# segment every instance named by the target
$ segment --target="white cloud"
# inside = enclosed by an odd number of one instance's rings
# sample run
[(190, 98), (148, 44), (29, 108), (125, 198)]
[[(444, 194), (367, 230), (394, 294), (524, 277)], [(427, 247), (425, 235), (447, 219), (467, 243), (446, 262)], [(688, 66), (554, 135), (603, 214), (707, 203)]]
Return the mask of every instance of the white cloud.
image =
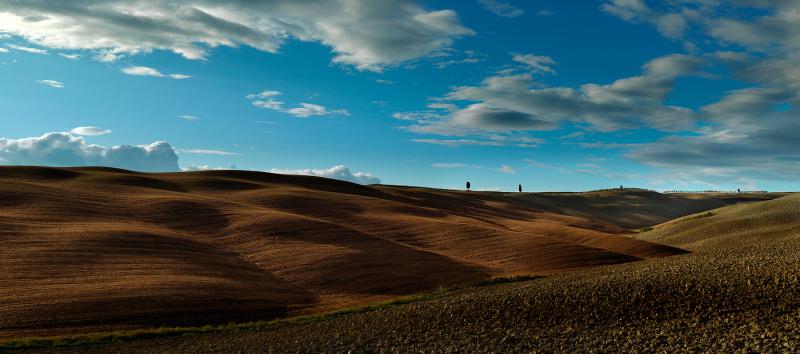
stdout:
[(571, 174), (575, 172), (567, 168), (559, 166), (547, 164), (533, 159), (526, 159), (525, 161), (528, 165), (544, 169), (548, 169), (557, 171), (563, 173), (567, 174)]
[(335, 109), (331, 110), (324, 106), (316, 104), (301, 102), (298, 107), (288, 108), (284, 107), (285, 103), (275, 98), (283, 94), (279, 91), (267, 90), (260, 93), (247, 95), (246, 98), (250, 99), (253, 105), (260, 108), (264, 108), (278, 111), (292, 115), (296, 117), (305, 118), (312, 116), (342, 115), (349, 116), (349, 111), (342, 109)]
[(510, 166), (504, 164), (497, 170), (500, 172), (508, 174), (512, 174), (516, 173), (516, 170)]
[(429, 144), (442, 145), (450, 147), (457, 147), (466, 145), (489, 146), (501, 146), (505, 145), (502, 142), (489, 140), (465, 139), (412, 139), (413, 142), (425, 143)]
[[(10, 44), (6, 47), (16, 50), (34, 54), (46, 55), (49, 54), (47, 50), (43, 49), (30, 47), (11, 44)], [(2, 18), (1, 16), (0, 19)]]
[(247, 98), (251, 99), (258, 98), (267, 98), (274, 97), (282, 95), (282, 92), (278, 91), (270, 90), (266, 90), (261, 92), (262, 93), (248, 95)]
[[(642, 0), (612, 0), (601, 6), (603, 10), (626, 21), (635, 22), (646, 22), (651, 24), (664, 36), (668, 38), (677, 39), (682, 37), (687, 29), (689, 20), (696, 20), (700, 17), (696, 11), (683, 6), (679, 11), (673, 12), (663, 12), (651, 8)], [(702, 4), (698, 0), (696, 4)]]
[(180, 79), (192, 78), (188, 75), (178, 74), (164, 74), (157, 70), (150, 67), (136, 66), (132, 67), (123, 68), (121, 71), (126, 74), (130, 75), (139, 76), (164, 77), (181, 80)]
[(474, 64), (480, 63), (486, 61), (488, 56), (484, 54), (471, 50), (460, 50), (451, 49), (447, 50), (443, 50), (432, 54), (430, 57), (434, 60), (433, 65), (438, 69), (444, 69), (453, 65)]
[(751, 49), (775, 53), (776, 49), (783, 51), (795, 51), (800, 49), (800, 13), (796, 1), (776, 1), (764, 3), (770, 11), (765, 15), (753, 18), (744, 19), (738, 18), (714, 18), (709, 25), (709, 34), (725, 42), (736, 43)]
[(676, 78), (681, 76), (698, 75), (705, 61), (697, 57), (681, 54), (675, 54), (652, 60), (644, 65), (642, 75), (617, 80), (609, 84), (585, 84), (576, 89), (569, 87), (544, 87), (533, 80), (531, 74), (499, 75), (486, 78), (481, 86), (464, 86), (455, 88), (443, 98), (436, 99), (441, 103), (464, 101), (475, 102), (459, 110), (445, 114), (427, 111), (401, 113), (395, 117), (416, 121), (406, 129), (417, 133), (458, 136), (554, 129), (565, 121), (587, 124), (593, 129), (603, 131), (638, 128), (644, 125), (663, 130), (678, 130), (691, 128), (695, 124), (696, 114), (691, 109), (666, 105), (663, 102), (674, 87)]
[(530, 70), (534, 72), (555, 73), (555, 71), (551, 66), (556, 64), (555, 60), (549, 57), (545, 56), (538, 56), (531, 54), (513, 54), (512, 59), (514, 61), (526, 65)]
[(326, 107), (319, 105), (307, 103), (300, 103), (300, 107), (297, 107), (286, 110), (286, 112), (297, 117), (321, 116), (332, 115), (349, 115), (349, 111), (340, 109), (334, 110), (328, 110)]
[(383, 79), (375, 79), (375, 82), (378, 83), (386, 85), (389, 85), (394, 84), (394, 81)]
[(0, 53), (7, 53), (8, 51), (8, 49), (0, 47)]
[(800, 114), (800, 55), (796, 54), (800, 46), (800, 13), (796, 1), (775, 1), (744, 0), (732, 2), (710, 1), (690, 3), (685, 1), (669, 3), (665, 13), (680, 14), (691, 24), (697, 22), (720, 45), (731, 47), (737, 44), (748, 51), (716, 51), (708, 56), (730, 66), (734, 79), (747, 82), (749, 86), (727, 92), (721, 99), (701, 108), (702, 115), (711, 125), (690, 135), (669, 136), (656, 142), (617, 147), (634, 160), (671, 171), (662, 179), (698, 185), (704, 183), (737, 183), (745, 178), (759, 178), (779, 180), (795, 180), (800, 170), (798, 163), (800, 159), (796, 144), (800, 137), (797, 119)]
[(37, 83), (55, 88), (63, 88), (65, 87), (63, 83), (55, 80), (38, 80)]
[(488, 10), (498, 16), (503, 17), (512, 18), (521, 16), (525, 13), (523, 10), (511, 4), (495, 0), (477, 0), (482, 5)]
[(234, 156), (241, 155), (238, 153), (230, 152), (221, 150), (205, 149), (177, 149), (177, 152), (181, 153), (196, 154), (207, 155), (230, 156)]
[(113, 131), (92, 126), (83, 126), (81, 127), (77, 127), (69, 131), (73, 134), (87, 136), (96, 136), (109, 134)]
[(181, 115), (177, 116), (177, 117), (184, 120), (191, 121), (199, 119), (199, 117), (191, 115)]
[(457, 13), (451, 10), (427, 10), (415, 0), (290, 0), (222, 2), (209, 0), (91, 0), (78, 2), (66, 0), (40, 1), (23, 1), (1, 0), (0, 5), (0, 31), (20, 36), (36, 44), (50, 48), (95, 51), (99, 60), (112, 61), (122, 56), (148, 53), (154, 50), (168, 50), (193, 60), (206, 59), (213, 47), (246, 45), (260, 50), (275, 53), (290, 39), (320, 43), (331, 48), (335, 55), (332, 62), (355, 66), (360, 69), (380, 71), (386, 66), (418, 58), (451, 45), (456, 38), (474, 33), (460, 24)]
[(236, 168), (235, 164), (230, 167), (211, 167), (208, 165), (191, 165), (186, 168), (183, 168), (182, 171), (194, 171), (221, 170), (232, 170), (236, 169)]
[(453, 59), (444, 61), (436, 62), (434, 66), (439, 69), (443, 69), (453, 65), (464, 64), (474, 64), (479, 63), (485, 61), (485, 59), (481, 58), (468, 57), (468, 58), (457, 59)]
[(52, 132), (41, 136), (17, 139), (0, 138), (0, 164), (13, 165), (77, 166), (106, 166), (140, 171), (157, 172), (178, 171), (178, 158), (173, 148), (166, 142), (161, 141), (146, 145), (123, 145), (111, 147), (89, 144), (82, 137), (63, 132)]
[(461, 168), (466, 167), (469, 165), (462, 163), (434, 163), (430, 165), (435, 168), (450, 169)]
[(81, 56), (79, 54), (75, 53), (68, 54), (64, 53), (59, 53), (60, 56), (70, 60), (76, 60), (80, 59)]
[(371, 174), (362, 172), (357, 172), (353, 173), (349, 168), (343, 165), (338, 165), (327, 169), (302, 169), (296, 170), (276, 169), (274, 168), (268, 172), (274, 173), (298, 175), (305, 175), (322, 177), (342, 180), (362, 184), (377, 184), (381, 183), (380, 179)]

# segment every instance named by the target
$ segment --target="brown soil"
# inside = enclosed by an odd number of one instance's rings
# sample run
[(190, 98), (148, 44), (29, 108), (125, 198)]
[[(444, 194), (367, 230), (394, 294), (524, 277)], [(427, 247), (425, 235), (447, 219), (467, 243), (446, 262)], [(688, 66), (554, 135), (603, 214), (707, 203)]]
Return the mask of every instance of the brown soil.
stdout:
[(410, 294), (501, 275), (542, 274), (679, 254), (685, 251), (628, 237), (625, 229), (608, 222), (544, 211), (513, 194), (464, 192), (382, 186), (368, 187), (329, 179), (238, 171), (216, 171), (164, 174), (147, 174), (104, 168), (1, 167), (0, 172), (0, 312), (0, 338), (172, 325), (191, 325), (262, 319), (319, 311)]

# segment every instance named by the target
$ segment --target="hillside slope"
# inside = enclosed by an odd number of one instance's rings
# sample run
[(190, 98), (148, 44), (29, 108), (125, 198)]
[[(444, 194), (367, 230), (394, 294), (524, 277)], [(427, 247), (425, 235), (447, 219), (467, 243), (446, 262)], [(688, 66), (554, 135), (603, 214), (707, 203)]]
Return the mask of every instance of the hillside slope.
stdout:
[(104, 168), (79, 168), (1, 167), (0, 172), (0, 310), (0, 338), (134, 327), (239, 321), (313, 312), (438, 288), (499, 275), (542, 274), (679, 254), (685, 251), (623, 236), (627, 231), (610, 223), (539, 210), (516, 198), (499, 193), (454, 192), (414, 188), (368, 187), (329, 179), (239, 171), (215, 171), (163, 174), (148, 174)]
[(768, 201), (729, 206), (676, 219), (654, 227), (651, 231), (637, 235), (641, 239), (671, 245), (694, 251), (708, 252), (734, 248), (747, 248), (756, 247), (773, 242), (800, 239), (800, 193)]
[(798, 352), (800, 346), (800, 195), (791, 195), (770, 201), (730, 206), (664, 223), (640, 237), (692, 249), (695, 253), (562, 273), (531, 281), (458, 291), (434, 300), (311, 323), (255, 332), (235, 331), (207, 334), (190, 338), (167, 338), (62, 350), (66, 352), (152, 351), (175, 350), (182, 352), (343, 352), (348, 351), (371, 352), (405, 351), (412, 352), (532, 352)]
[(573, 193), (525, 193), (512, 195), (532, 207), (558, 213), (605, 221), (629, 229), (636, 229), (656, 225), (683, 216), (742, 202), (755, 202), (769, 200), (786, 195), (786, 193), (750, 193), (732, 194), (714, 193), (692, 194), (665, 194), (639, 189), (611, 189), (597, 191)]

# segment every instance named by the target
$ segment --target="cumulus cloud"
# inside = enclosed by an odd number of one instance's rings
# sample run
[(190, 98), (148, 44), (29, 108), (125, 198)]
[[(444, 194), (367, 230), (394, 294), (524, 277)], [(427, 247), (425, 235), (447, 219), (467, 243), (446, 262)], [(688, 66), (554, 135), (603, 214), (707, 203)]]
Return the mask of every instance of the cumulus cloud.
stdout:
[(349, 116), (349, 111), (342, 109), (329, 109), (324, 106), (310, 103), (302, 102), (297, 107), (289, 108), (285, 108), (285, 103), (276, 99), (283, 94), (279, 91), (267, 90), (257, 94), (251, 94), (246, 96), (251, 101), (254, 106), (278, 111), (292, 115), (296, 117), (305, 118), (312, 116), (342, 115)]
[(71, 130), (70, 133), (77, 135), (90, 136), (94, 136), (110, 134), (112, 131), (110, 130), (92, 126), (83, 126), (81, 127), (77, 127)]
[(0, 138), (0, 163), (8, 165), (82, 166), (106, 166), (140, 171), (159, 172), (178, 171), (178, 156), (169, 143), (161, 141), (146, 145), (124, 145), (108, 147), (87, 143), (83, 137), (64, 132), (52, 132), (41, 136), (17, 139)]
[(38, 80), (37, 83), (55, 88), (64, 88), (65, 86), (62, 82), (54, 80)]
[(673, 88), (677, 77), (699, 74), (704, 62), (702, 58), (681, 54), (675, 54), (652, 60), (644, 65), (642, 75), (617, 80), (609, 84), (584, 84), (578, 89), (567, 87), (542, 87), (528, 74), (497, 75), (486, 78), (481, 86), (459, 86), (439, 100), (443, 102), (476, 101), (459, 110), (447, 113), (427, 111), (400, 113), (394, 117), (416, 122), (408, 130), (419, 133), (458, 136), (492, 133), (554, 129), (566, 121), (588, 125), (597, 130), (606, 131), (638, 128), (644, 125), (663, 130), (678, 130), (690, 128), (694, 125), (696, 113), (688, 108), (665, 105), (664, 101)]
[(339, 165), (326, 169), (302, 169), (296, 170), (276, 169), (274, 168), (268, 172), (283, 174), (302, 175), (315, 176), (342, 180), (362, 184), (377, 184), (381, 183), (380, 179), (371, 174), (362, 172), (357, 172), (353, 173), (349, 168), (343, 165)]
[(50, 48), (95, 51), (97, 60), (114, 61), (125, 55), (134, 55), (159, 50), (169, 50), (191, 60), (206, 59), (213, 47), (246, 45), (264, 51), (275, 53), (291, 38), (327, 45), (335, 53), (334, 62), (354, 66), (360, 69), (379, 71), (388, 65), (422, 57), (434, 51), (450, 46), (457, 37), (474, 34), (471, 30), (461, 25), (457, 13), (451, 10), (428, 10), (414, 0), (285, 0), (263, 1), (160, 0), (154, 1), (128, 0), (90, 0), (86, 1), (52, 0), (15, 1), (1, 0), (0, 5), (0, 31), (18, 35), (38, 45)]
[(482, 5), (488, 10), (498, 16), (503, 17), (512, 18), (521, 16), (525, 13), (523, 10), (511, 4), (494, 0), (477, 0)]
[(125, 74), (137, 76), (165, 77), (179, 80), (184, 79), (191, 78), (191, 76), (182, 74), (164, 74), (157, 70), (153, 68), (149, 67), (137, 66), (129, 67), (120, 70)]

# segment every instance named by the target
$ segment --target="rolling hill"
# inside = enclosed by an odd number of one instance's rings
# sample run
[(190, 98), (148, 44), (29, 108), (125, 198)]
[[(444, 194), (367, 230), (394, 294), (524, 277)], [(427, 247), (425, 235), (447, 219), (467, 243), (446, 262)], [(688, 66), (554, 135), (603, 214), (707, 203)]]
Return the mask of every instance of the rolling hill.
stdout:
[(768, 201), (729, 206), (676, 219), (654, 227), (651, 231), (638, 235), (640, 239), (668, 244), (698, 252), (708, 252), (733, 248), (751, 248), (763, 246), (768, 243), (800, 239), (800, 195), (791, 195)]
[(100, 345), (95, 347), (61, 348), (59, 352), (157, 351), (204, 352), (342, 352), (347, 351), (380, 352), (400, 351), (421, 352), (479, 351), (522, 352), (797, 352), (800, 347), (800, 195), (790, 195), (775, 200), (729, 206), (685, 217), (660, 225), (638, 237), (691, 249), (694, 253), (560, 273), (529, 281), (460, 290), (426, 301), (302, 324), (284, 326), (267, 330), (233, 330), (188, 337), (171, 337)]
[[(364, 186), (323, 178), (240, 171), (209, 171), (185, 173), (148, 174), (104, 168), (1, 167), (0, 172), (0, 270), (0, 338), (172, 325), (189, 325), (253, 320), (316, 312), (500, 276), (523, 274), (549, 274), (600, 265), (623, 263), (686, 253), (681, 249), (632, 238), (624, 227), (631, 223), (621, 208), (607, 214), (607, 203), (564, 209), (576, 201), (547, 195), (534, 202), (537, 194), (485, 193), (382, 186)], [(625, 194), (611, 196), (613, 203), (624, 204)], [(592, 210), (603, 217), (590, 218)]]

